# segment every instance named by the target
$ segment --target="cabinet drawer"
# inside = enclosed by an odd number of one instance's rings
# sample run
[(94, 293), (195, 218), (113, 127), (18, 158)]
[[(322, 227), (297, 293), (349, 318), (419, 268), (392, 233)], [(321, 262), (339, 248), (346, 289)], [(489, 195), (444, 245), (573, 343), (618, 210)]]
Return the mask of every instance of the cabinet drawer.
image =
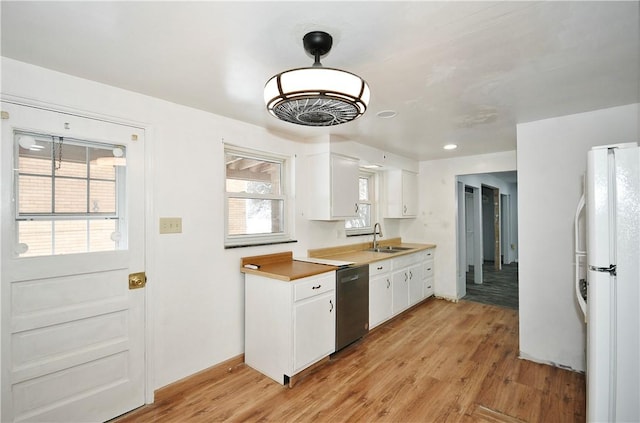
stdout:
[(391, 268), (391, 260), (385, 260), (376, 262), (369, 264), (369, 276), (371, 277), (380, 274), (382, 274), (390, 272)]
[(425, 278), (429, 278), (433, 277), (434, 271), (434, 262), (431, 260), (424, 263), (424, 272), (423, 277)]
[(294, 288), (294, 301), (298, 301), (304, 299), (309, 298), (328, 291), (335, 290), (335, 271), (310, 278), (306, 278), (295, 283)]
[(396, 270), (411, 266), (421, 261), (422, 256), (418, 253), (410, 253), (412, 254), (403, 255), (392, 259), (393, 263), (392, 264), (393, 270)]
[(428, 297), (434, 295), (434, 280), (431, 276), (431, 278), (426, 279), (424, 283), (424, 297)]

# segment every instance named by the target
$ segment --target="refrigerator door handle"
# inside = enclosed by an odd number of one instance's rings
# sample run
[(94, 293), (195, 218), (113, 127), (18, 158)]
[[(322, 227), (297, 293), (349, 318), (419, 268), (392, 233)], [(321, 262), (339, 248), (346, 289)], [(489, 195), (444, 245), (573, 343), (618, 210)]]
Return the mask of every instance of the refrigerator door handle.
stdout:
[(616, 265), (611, 264), (609, 267), (605, 267), (589, 266), (589, 270), (597, 272), (607, 272), (614, 276), (616, 276), (617, 269)]
[(581, 264), (586, 260), (586, 251), (580, 249), (580, 240), (581, 242), (580, 232), (579, 219), (582, 212), (585, 208), (586, 204), (584, 195), (582, 195), (578, 203), (575, 215), (574, 222), (575, 252), (575, 293), (578, 303), (583, 315), (585, 322), (587, 318), (587, 305), (585, 299), (582, 295), (581, 288), (581, 283), (582, 281), (580, 277)]

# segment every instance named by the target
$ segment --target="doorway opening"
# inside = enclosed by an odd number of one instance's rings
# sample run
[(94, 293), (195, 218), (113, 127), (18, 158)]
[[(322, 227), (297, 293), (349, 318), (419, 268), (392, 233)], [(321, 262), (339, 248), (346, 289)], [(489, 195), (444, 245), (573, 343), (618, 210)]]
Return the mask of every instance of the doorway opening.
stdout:
[(458, 222), (457, 226), (458, 234), (458, 297), (467, 300), (518, 309), (517, 221), (517, 173), (513, 171), (457, 176)]

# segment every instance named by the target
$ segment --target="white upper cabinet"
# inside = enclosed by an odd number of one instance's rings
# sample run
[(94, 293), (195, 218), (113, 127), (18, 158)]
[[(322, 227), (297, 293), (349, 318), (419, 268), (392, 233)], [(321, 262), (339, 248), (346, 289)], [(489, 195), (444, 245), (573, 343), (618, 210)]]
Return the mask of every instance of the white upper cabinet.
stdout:
[(384, 218), (405, 218), (416, 217), (418, 212), (418, 176), (416, 173), (404, 170), (390, 170), (385, 172), (385, 183), (386, 203), (384, 208), (385, 212)]
[(306, 157), (308, 179), (307, 192), (308, 197), (306, 217), (311, 220), (338, 220), (357, 216), (357, 211), (359, 196), (359, 160), (353, 158), (332, 153), (321, 153)]

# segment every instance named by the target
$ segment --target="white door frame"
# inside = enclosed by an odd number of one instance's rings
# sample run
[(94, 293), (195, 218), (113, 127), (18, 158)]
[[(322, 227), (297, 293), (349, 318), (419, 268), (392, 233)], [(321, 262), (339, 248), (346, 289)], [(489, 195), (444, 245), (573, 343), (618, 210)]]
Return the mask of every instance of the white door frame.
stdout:
[(483, 284), (483, 273), (482, 269), (483, 265), (483, 238), (482, 215), (482, 202), (481, 187), (472, 187), (473, 191), (474, 211), (473, 217), (475, 230), (474, 235), (474, 284)]
[[(55, 112), (69, 113), (80, 117), (99, 120), (112, 123), (137, 127), (145, 131), (145, 141), (144, 158), (145, 170), (144, 174), (145, 180), (145, 233), (144, 237), (145, 247), (145, 272), (147, 276), (147, 284), (144, 290), (145, 304), (145, 320), (144, 324), (145, 340), (144, 352), (145, 360), (145, 403), (150, 404), (154, 402), (155, 381), (154, 374), (154, 359), (153, 348), (154, 344), (153, 305), (155, 266), (155, 248), (152, 238), (155, 228), (154, 199), (153, 195), (155, 191), (153, 173), (153, 149), (154, 129), (151, 124), (119, 117), (109, 116), (85, 110), (3, 93), (0, 97), (1, 101), (19, 105), (38, 108)], [(0, 251), (0, 266), (2, 261), (2, 254)]]
[(456, 215), (457, 225), (457, 269), (456, 298), (460, 299), (466, 295), (466, 240), (466, 223), (465, 219), (466, 215), (465, 206), (466, 206), (465, 197), (465, 186), (464, 182), (458, 180), (456, 183), (456, 197), (457, 211)]

